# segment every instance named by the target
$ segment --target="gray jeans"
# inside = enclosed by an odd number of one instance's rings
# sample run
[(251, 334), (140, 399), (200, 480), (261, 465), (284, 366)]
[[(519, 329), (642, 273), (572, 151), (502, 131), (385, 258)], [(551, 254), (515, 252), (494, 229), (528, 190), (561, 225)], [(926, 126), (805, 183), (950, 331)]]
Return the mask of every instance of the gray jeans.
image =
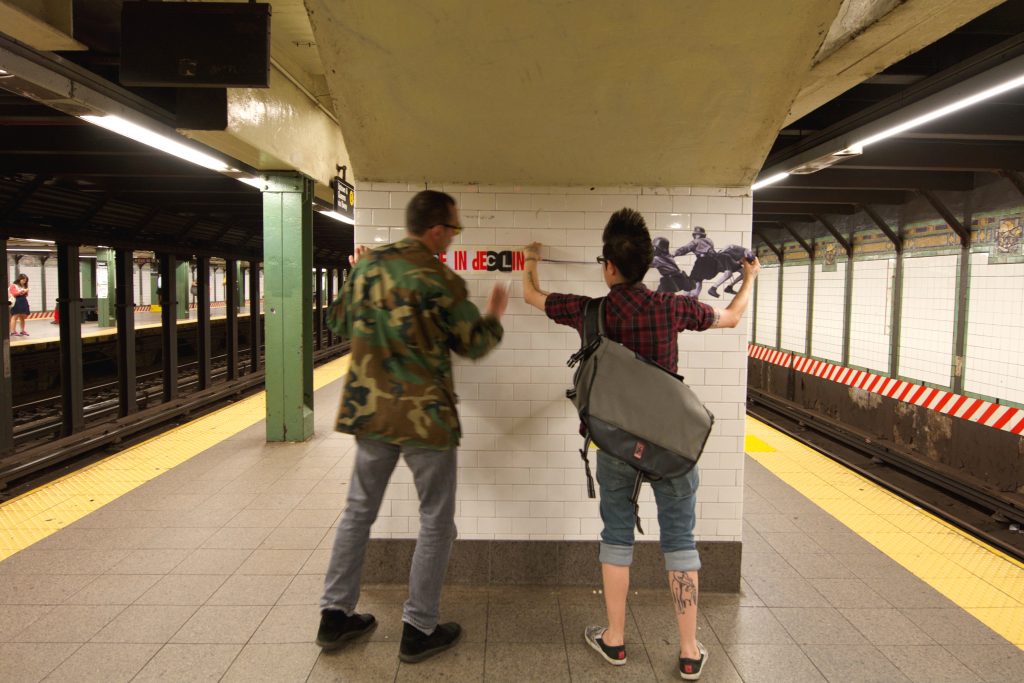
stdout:
[(324, 593), (320, 601), (321, 609), (336, 609), (352, 615), (358, 602), (363, 564), (371, 526), (376, 519), (388, 482), (401, 454), (412, 472), (420, 503), (420, 528), (413, 557), (409, 580), (409, 597), (404, 606), (403, 621), (426, 633), (432, 633), (438, 622), (440, 598), (452, 545), (456, 537), (455, 514), (457, 458), (456, 449), (442, 450), (408, 447), (367, 439), (357, 439), (356, 458), (345, 512), (339, 524), (325, 581)]

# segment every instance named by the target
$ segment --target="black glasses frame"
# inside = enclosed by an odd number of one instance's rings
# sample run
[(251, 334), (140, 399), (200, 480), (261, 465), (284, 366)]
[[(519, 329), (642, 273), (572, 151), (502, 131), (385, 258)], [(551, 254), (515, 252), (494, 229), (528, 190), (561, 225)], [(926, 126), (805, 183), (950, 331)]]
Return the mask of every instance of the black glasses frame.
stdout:
[(448, 224), (443, 224), (442, 222), (441, 226), (452, 229), (455, 233), (457, 235), (461, 233), (464, 227)]
[(602, 265), (606, 264), (608, 261), (607, 257), (599, 256), (595, 258), (596, 262)]

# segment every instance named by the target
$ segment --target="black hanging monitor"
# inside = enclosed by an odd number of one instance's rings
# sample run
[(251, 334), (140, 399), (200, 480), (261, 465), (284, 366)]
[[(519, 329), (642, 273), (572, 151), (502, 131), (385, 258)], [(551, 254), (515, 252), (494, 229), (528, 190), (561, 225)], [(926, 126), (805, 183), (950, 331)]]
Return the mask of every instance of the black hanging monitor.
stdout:
[(153, 87), (197, 87), (212, 88), (269, 86), (271, 5), (266, 3), (230, 3), (129, 1), (122, 6), (121, 56), (120, 81), (123, 85)]

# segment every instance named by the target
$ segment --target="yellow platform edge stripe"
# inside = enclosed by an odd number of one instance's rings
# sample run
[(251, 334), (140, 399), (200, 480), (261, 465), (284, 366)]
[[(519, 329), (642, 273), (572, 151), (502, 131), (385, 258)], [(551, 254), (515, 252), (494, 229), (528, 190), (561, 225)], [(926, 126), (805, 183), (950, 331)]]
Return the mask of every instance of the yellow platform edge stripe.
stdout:
[(1024, 651), (1024, 564), (839, 464), (811, 448), (749, 416), (746, 420), (748, 455), (782, 480), (906, 569), (1010, 642)]
[[(204, 451), (264, 419), (266, 410), (266, 392), (260, 392), (174, 428), (0, 504), (0, 560), (5, 559)], [(348, 369), (349, 357), (347, 355), (314, 368), (314, 392), (341, 378)]]

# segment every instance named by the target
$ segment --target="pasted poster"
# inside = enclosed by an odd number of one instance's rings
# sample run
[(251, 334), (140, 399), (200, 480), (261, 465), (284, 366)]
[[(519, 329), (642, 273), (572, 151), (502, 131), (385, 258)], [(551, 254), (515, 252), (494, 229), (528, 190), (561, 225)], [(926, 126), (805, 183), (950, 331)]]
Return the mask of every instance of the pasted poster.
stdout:
[[(743, 259), (754, 259), (752, 250), (740, 245), (729, 245), (718, 251), (703, 227), (697, 226), (693, 229), (692, 240), (672, 251), (669, 239), (662, 237), (653, 238), (654, 259), (651, 267), (657, 269), (661, 277), (657, 291), (674, 293), (678, 292), (695, 297), (701, 293), (705, 281), (714, 279), (707, 292), (711, 296), (717, 298), (721, 296), (718, 289), (724, 285), (724, 293), (735, 294), (743, 276), (741, 263)], [(682, 271), (675, 258), (690, 254), (696, 257), (689, 273)]]

